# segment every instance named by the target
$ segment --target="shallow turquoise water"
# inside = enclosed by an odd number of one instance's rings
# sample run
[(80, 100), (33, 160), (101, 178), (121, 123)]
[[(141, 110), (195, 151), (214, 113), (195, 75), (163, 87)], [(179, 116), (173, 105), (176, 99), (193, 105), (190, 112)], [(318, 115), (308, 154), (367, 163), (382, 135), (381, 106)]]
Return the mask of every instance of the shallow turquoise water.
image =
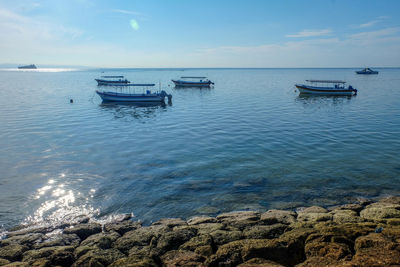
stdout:
[[(314, 204), (326, 206), (351, 201), (358, 197), (372, 197), (400, 193), (400, 69), (380, 69), (380, 74), (368, 76), (356, 75), (353, 69), (166, 69), (159, 70), (121, 69), (105, 71), (111, 75), (121, 74), (135, 82), (161, 82), (162, 88), (173, 94), (172, 105), (145, 107), (129, 105), (104, 105), (94, 93), (97, 86), (94, 80), (103, 70), (70, 71), (64, 72), (0, 71), (0, 225), (7, 227), (23, 222), (59, 222), (84, 213), (101, 218), (115, 214), (131, 212), (147, 223), (163, 217), (189, 217), (196, 214), (212, 214), (234, 210), (281, 208), (292, 208)], [(304, 97), (295, 92), (294, 84), (309, 79), (343, 79), (360, 91), (356, 97)], [(169, 79), (192, 75), (206, 75), (216, 83), (213, 89), (174, 89)], [(75, 103), (68, 103), (71, 97)]]

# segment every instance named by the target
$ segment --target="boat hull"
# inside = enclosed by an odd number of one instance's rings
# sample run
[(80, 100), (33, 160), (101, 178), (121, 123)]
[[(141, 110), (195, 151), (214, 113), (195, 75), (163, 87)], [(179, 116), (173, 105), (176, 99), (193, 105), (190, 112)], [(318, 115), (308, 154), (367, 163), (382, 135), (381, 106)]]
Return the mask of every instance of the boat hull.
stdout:
[(300, 92), (300, 94), (306, 94), (325, 95), (346, 95), (350, 96), (356, 94), (356, 93), (355, 89), (338, 88), (330, 87), (319, 87), (303, 85), (295, 85), (296, 87)]
[(19, 65), (18, 69), (37, 69), (37, 68), (33, 63), (32, 65), (20, 66)]
[(377, 71), (372, 71), (368, 72), (362, 71), (356, 71), (357, 74), (364, 74), (365, 75), (376, 74), (380, 73)]
[(164, 97), (159, 94), (129, 94), (110, 92), (104, 92), (96, 91), (97, 94), (101, 97), (104, 102), (123, 102), (127, 103), (131, 102), (152, 103), (159, 102), (157, 103), (164, 102), (165, 96)]
[(172, 80), (176, 87), (211, 87), (212, 82), (211, 81), (203, 82), (190, 82), (182, 81)]

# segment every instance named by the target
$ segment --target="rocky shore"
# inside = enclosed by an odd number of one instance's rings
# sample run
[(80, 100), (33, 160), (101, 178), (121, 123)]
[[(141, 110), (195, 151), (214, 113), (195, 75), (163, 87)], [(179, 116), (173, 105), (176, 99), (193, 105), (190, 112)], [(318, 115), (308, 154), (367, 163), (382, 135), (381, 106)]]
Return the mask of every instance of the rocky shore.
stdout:
[(400, 197), (387, 197), (375, 202), (361, 200), (356, 203), (326, 208), (316, 206), (300, 209), (296, 211), (272, 210), (263, 213), (248, 211), (225, 213), (215, 217), (196, 217), (185, 221), (181, 219), (163, 219), (148, 226), (142, 226), (140, 222), (134, 221), (128, 216), (112, 223), (100, 224), (83, 217), (79, 223), (67, 224), (57, 227), (34, 227), (15, 229), (0, 240), (0, 266), (132, 266), (238, 266), (243, 267), (268, 266), (272, 267), (287, 266), (400, 266)]

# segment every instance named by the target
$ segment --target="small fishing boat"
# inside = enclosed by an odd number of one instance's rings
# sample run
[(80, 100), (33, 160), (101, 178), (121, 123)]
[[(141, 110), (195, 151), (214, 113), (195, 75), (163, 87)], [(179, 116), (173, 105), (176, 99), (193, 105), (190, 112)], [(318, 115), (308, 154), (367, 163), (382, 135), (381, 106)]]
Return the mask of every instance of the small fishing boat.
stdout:
[(380, 72), (376, 71), (375, 71), (369, 68), (364, 68), (364, 69), (360, 71), (356, 71), (357, 74), (377, 74)]
[(129, 84), (130, 82), (122, 76), (101, 76), (101, 79), (94, 79), (97, 81), (98, 85), (108, 85), (125, 84)]
[[(166, 96), (169, 102), (171, 101), (173, 95), (167, 94), (163, 89), (162, 91), (152, 92), (148, 88), (154, 86), (156, 84), (114, 84), (115, 91), (97, 90), (96, 89), (96, 93), (102, 98), (103, 102), (122, 102), (126, 103), (133, 102), (139, 102), (143, 103), (154, 102), (164, 102)], [(137, 88), (140, 88), (144, 91), (141, 93), (136, 93)]]
[(18, 69), (37, 69), (37, 67), (33, 64), (29, 65), (21, 66), (18, 66)]
[(207, 77), (187, 76), (181, 77), (182, 80), (172, 80), (176, 87), (209, 87), (214, 84), (214, 83), (207, 79)]
[(353, 88), (350, 84), (348, 87), (345, 87), (345, 81), (335, 80), (305, 80), (311, 84), (309, 85), (302, 84), (298, 84), (294, 85), (299, 89), (301, 95), (302, 94), (307, 94), (328, 95), (356, 95), (357, 93), (357, 89)]

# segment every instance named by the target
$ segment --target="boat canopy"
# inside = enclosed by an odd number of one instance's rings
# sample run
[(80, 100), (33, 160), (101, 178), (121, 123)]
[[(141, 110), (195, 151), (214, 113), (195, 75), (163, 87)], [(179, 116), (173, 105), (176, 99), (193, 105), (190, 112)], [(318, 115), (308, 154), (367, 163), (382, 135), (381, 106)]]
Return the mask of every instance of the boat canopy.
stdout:
[(306, 80), (307, 82), (316, 83), (329, 83), (342, 84), (346, 83), (345, 81), (337, 80)]
[(124, 76), (100, 76), (103, 78), (124, 78)]
[(151, 86), (155, 86), (155, 84), (129, 84), (117, 83), (112, 85), (119, 86), (127, 86), (125, 87), (132, 86), (144, 86), (142, 87)]
[(204, 77), (192, 76), (184, 76), (180, 78), (183, 78), (181, 79), (189, 78), (200, 79), (204, 79), (208, 77)]

